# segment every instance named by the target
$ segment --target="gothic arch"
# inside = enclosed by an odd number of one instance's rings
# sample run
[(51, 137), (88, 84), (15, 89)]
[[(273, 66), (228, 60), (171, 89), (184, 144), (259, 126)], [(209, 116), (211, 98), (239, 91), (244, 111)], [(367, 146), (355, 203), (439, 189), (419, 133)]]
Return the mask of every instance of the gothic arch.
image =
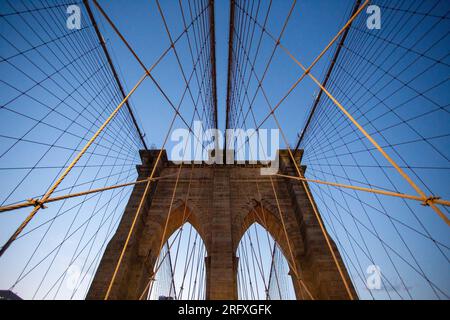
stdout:
[[(288, 261), (292, 263), (286, 236), (280, 218), (272, 212), (269, 208), (268, 210), (269, 204), (261, 204), (260, 202), (254, 201), (254, 206), (243, 218), (241, 227), (237, 234), (234, 249), (235, 253), (242, 238), (250, 227), (255, 223), (259, 224), (264, 229), (268, 232), (279, 246), (283, 254)], [(298, 248), (303, 243), (292, 243), (293, 241), (292, 237), (290, 237), (288, 231), (288, 236), (291, 243), (291, 248)], [(294, 252), (294, 258), (297, 253)]]
[(164, 234), (164, 229), (166, 222), (168, 213), (160, 215), (156, 210), (150, 214), (154, 215), (153, 219), (147, 219), (148, 223), (147, 224), (141, 241), (139, 250), (141, 255), (152, 255), (150, 251), (158, 250), (160, 245), (166, 243), (175, 232), (186, 223), (190, 223), (197, 233), (198, 233), (206, 248), (207, 253), (208, 251), (208, 244), (205, 229), (202, 224), (197, 213), (197, 210), (193, 209), (182, 200), (174, 201), (175, 205), (175, 208), (171, 210), (169, 219), (167, 222), (167, 228), (165, 234)]
[[(269, 233), (273, 239), (278, 245), (284, 257), (288, 263), (290, 269), (291, 275), (295, 274), (293, 270), (294, 266), (297, 270), (299, 277), (303, 278), (304, 246), (303, 238), (300, 235), (300, 227), (292, 215), (286, 216), (283, 212), (283, 217), (286, 228), (286, 233), (278, 211), (278, 207), (271, 203), (263, 200), (262, 201), (252, 200), (252, 207), (243, 218), (241, 226), (236, 236), (234, 251), (236, 253), (242, 238), (252, 225), (256, 223)], [(304, 298), (305, 294), (304, 290), (299, 287), (299, 283), (292, 276), (292, 281), (297, 299)], [(290, 250), (288, 244), (288, 238), (290, 245)]]

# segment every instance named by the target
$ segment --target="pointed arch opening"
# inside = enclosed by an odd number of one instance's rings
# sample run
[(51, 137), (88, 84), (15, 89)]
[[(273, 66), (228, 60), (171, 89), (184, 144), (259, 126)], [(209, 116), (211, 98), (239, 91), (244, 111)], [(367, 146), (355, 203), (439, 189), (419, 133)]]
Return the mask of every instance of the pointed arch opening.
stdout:
[(205, 300), (206, 276), (205, 259), (207, 255), (207, 250), (203, 240), (196, 228), (191, 223), (186, 222), (172, 234), (164, 244), (162, 249), (157, 259), (153, 270), (154, 274), (153, 279), (150, 285), (147, 297), (150, 300)]
[(239, 259), (237, 272), (238, 292), (238, 298), (241, 300), (295, 300), (296, 296), (288, 262), (281, 249), (270, 233), (262, 225), (257, 222), (253, 222), (244, 232), (237, 248), (236, 255)]

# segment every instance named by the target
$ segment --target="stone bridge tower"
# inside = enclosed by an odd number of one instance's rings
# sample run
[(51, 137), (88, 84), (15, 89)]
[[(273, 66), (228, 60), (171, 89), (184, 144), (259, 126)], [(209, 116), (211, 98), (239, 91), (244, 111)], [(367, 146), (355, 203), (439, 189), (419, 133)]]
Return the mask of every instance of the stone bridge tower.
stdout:
[[(286, 258), (290, 260), (286, 237), (281, 224), (278, 210), (269, 176), (260, 176), (260, 167), (256, 165), (194, 165), (188, 201), (184, 204), (191, 173), (191, 165), (185, 165), (181, 173), (164, 242), (183, 224), (183, 217), (188, 216), (188, 220), (203, 239), (207, 251), (206, 264), (206, 299), (237, 299), (237, 280), (238, 260), (236, 256), (237, 247), (243, 234), (255, 221), (265, 227), (280, 246)], [(300, 181), (273, 176), (289, 239), (300, 276), (315, 299), (347, 299), (348, 296), (304, 189)], [(162, 161), (159, 162), (155, 176), (172, 176), (152, 183), (152, 187), (130, 241), (110, 295), (110, 299), (138, 299), (152, 275), (176, 180), (176, 174), (179, 166), (167, 160), (166, 152), (163, 152)], [(137, 184), (134, 188), (119, 226), (107, 247), (88, 293), (87, 299), (103, 299), (145, 187), (144, 184)], [(160, 150), (141, 151), (142, 165), (138, 166), (139, 179), (144, 179), (148, 177)], [(280, 150), (280, 173), (295, 176), (295, 168), (286, 150)], [(294, 280), (296, 295), (298, 299), (306, 295)], [(342, 267), (344, 266), (334, 243), (332, 243), (336, 255)], [(296, 161), (300, 162), (303, 151), (299, 150), (295, 155)], [(347, 282), (352, 285), (347, 273), (344, 269), (347, 278)], [(259, 191), (254, 185), (258, 180)], [(351, 288), (356, 298), (355, 290)]]

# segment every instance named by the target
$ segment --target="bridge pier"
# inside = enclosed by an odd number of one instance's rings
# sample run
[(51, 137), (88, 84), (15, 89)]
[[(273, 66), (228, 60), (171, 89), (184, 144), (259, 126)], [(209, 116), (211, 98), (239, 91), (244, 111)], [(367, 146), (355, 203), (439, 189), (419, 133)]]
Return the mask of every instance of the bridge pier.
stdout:
[[(159, 248), (185, 222), (189, 222), (197, 231), (205, 244), (207, 255), (205, 259), (206, 277), (206, 299), (225, 299), (234, 300), (238, 298), (237, 273), (239, 262), (236, 253), (240, 240), (248, 228), (254, 223), (258, 223), (266, 229), (279, 245), (285, 257), (297, 267), (299, 276), (315, 299), (348, 299), (348, 295), (302, 185), (299, 181), (272, 176), (278, 196), (278, 205), (275, 201), (270, 176), (260, 176), (260, 166), (250, 165), (185, 165), (180, 175), (171, 212), (169, 208), (179, 166), (168, 161), (164, 151), (163, 156), (156, 170), (156, 176), (166, 177), (152, 183), (152, 187), (139, 218), (111, 290), (109, 299), (138, 299), (142, 296), (146, 298), (146, 288), (153, 273)], [(141, 184), (135, 186), (116, 233), (108, 245), (87, 295), (87, 299), (104, 299), (107, 290), (145, 186)], [(139, 179), (147, 178), (153, 166), (159, 150), (141, 151), (142, 165), (138, 167)], [(280, 150), (280, 173), (295, 176), (295, 168), (286, 150)], [(308, 295), (297, 280), (293, 280), (297, 299), (307, 299)], [(335, 253), (349, 283), (354, 297), (357, 297), (336, 247), (330, 238)], [(291, 255), (278, 208), (281, 209), (292, 252)], [(302, 151), (296, 152), (296, 162), (300, 163)], [(166, 233), (163, 227), (168, 220)], [(185, 202), (189, 188), (189, 199)], [(258, 188), (254, 187), (257, 180)]]
[(233, 248), (233, 244), (232, 231), (233, 225), (230, 202), (230, 197), (231, 193), (230, 186), (230, 171), (225, 167), (214, 169), (213, 178), (213, 189), (211, 190), (213, 202), (212, 206), (213, 210), (211, 217), (211, 239), (209, 247), (206, 268), (206, 298), (213, 300), (223, 299), (228, 300), (233, 300), (237, 299), (237, 260)]

